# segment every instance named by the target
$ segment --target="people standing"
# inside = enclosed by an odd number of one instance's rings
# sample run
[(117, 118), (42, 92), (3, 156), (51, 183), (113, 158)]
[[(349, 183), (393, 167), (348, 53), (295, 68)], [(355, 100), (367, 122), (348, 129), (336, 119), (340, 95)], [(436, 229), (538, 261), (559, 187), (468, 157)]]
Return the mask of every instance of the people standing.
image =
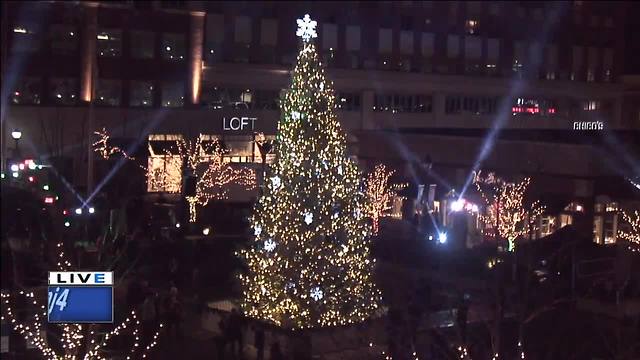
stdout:
[(141, 314), (142, 321), (143, 343), (149, 343), (151, 339), (153, 332), (157, 325), (158, 312), (156, 306), (157, 294), (151, 291), (149, 291), (142, 305)]
[(218, 324), (220, 330), (220, 334), (215, 337), (216, 344), (218, 355), (218, 359), (220, 360), (224, 359), (225, 354), (225, 350), (228, 342), (228, 322), (222, 313), (220, 320)]
[(167, 326), (167, 332), (170, 338), (177, 340), (181, 340), (180, 324), (182, 317), (182, 305), (178, 297), (178, 290), (174, 285), (170, 290), (165, 306)]
[(237, 358), (241, 358), (243, 354), (243, 343), (242, 324), (243, 320), (238, 310), (234, 308), (231, 313), (228, 324), (228, 330), (231, 341), (232, 352)]
[(284, 360), (284, 356), (281, 350), (279, 342), (276, 342), (272, 344), (270, 351), (270, 359), (273, 360)]

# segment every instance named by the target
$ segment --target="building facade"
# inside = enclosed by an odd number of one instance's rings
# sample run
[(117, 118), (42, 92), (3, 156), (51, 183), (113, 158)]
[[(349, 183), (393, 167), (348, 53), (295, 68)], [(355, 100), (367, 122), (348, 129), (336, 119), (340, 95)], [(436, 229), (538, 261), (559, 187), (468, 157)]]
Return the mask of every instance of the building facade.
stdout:
[[(579, 202), (593, 217), (597, 196), (606, 196), (609, 202), (633, 202), (634, 196), (617, 190), (634, 175), (633, 160), (639, 152), (640, 106), (637, 77), (625, 74), (625, 29), (630, 2), (409, 2), (176, 2), (10, 2), (3, 2), (2, 43), (2, 148), (3, 170), (16, 157), (63, 159), (70, 165), (65, 177), (78, 187), (93, 188), (93, 132), (103, 128), (123, 144), (142, 143), (203, 135), (222, 139), (228, 150), (228, 162), (257, 163), (262, 161), (255, 143), (256, 132), (273, 139), (277, 133), (279, 93), (288, 86), (298, 47), (294, 21), (307, 12), (319, 22), (317, 44), (337, 92), (339, 119), (350, 134), (351, 148), (365, 169), (380, 161), (392, 165), (409, 181), (465, 191), (471, 171), (479, 166), (509, 176), (532, 175), (540, 196), (562, 196), (564, 203), (555, 210), (558, 215), (572, 202)], [(437, 178), (419, 169), (427, 157)], [(23, 135), (19, 142), (11, 141), (11, 132), (17, 128)], [(169, 159), (148, 161), (166, 167)]]

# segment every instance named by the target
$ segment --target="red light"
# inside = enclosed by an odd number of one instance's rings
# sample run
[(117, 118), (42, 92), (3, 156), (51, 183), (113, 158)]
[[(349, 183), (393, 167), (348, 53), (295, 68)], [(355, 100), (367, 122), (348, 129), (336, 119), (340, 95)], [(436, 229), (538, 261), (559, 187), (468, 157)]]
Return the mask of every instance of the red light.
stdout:
[(27, 165), (28, 165), (33, 162), (33, 159), (26, 159), (25, 161), (24, 159), (24, 164)]
[(68, 213), (68, 211), (67, 210), (63, 210), (63, 215), (67, 215)]
[(45, 197), (44, 202), (47, 204), (52, 204), (54, 202), (54, 198), (52, 197)]

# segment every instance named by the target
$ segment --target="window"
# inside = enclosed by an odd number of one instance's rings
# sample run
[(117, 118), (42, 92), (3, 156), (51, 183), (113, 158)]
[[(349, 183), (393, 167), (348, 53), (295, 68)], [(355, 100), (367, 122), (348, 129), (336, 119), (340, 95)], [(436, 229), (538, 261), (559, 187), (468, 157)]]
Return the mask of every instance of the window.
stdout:
[(432, 33), (422, 33), (421, 48), (422, 55), (429, 58), (433, 56), (434, 54), (434, 34)]
[(447, 56), (450, 58), (458, 58), (460, 53), (460, 37), (456, 35), (448, 35), (447, 38)]
[(414, 35), (412, 31), (401, 31), (400, 36), (400, 53), (403, 54), (408, 55), (413, 54), (414, 46), (413, 37)]
[(97, 35), (97, 52), (100, 57), (121, 57), (122, 37), (122, 31), (117, 29), (99, 29)]
[(613, 18), (610, 16), (606, 16), (604, 20), (604, 26), (608, 28), (612, 28), (613, 26)]
[(604, 48), (603, 61), (603, 80), (608, 82), (611, 81), (611, 71), (613, 67), (613, 50), (609, 48), (605, 49)]
[(146, 81), (132, 81), (130, 87), (130, 100), (129, 104), (133, 107), (148, 107), (152, 106), (153, 102), (153, 83)]
[(77, 83), (75, 79), (69, 78), (52, 78), (50, 81), (50, 90), (49, 95), (52, 103), (63, 105), (72, 105), (76, 104), (77, 100)]
[(591, 16), (590, 26), (593, 27), (598, 27), (600, 22), (600, 18), (598, 16), (594, 15), (595, 16)]
[(476, 20), (467, 20), (465, 23), (465, 30), (467, 34), (477, 34), (479, 26), (479, 22)]
[(276, 19), (261, 19), (261, 37), (260, 41), (261, 45), (266, 46), (270, 46), (275, 47), (277, 44), (277, 36), (278, 24)]
[(489, 2), (489, 14), (493, 16), (498, 16), (500, 15), (501, 7), (501, 3), (497, 2), (493, 1), (495, 2)]
[(481, 38), (475, 37), (465, 36), (465, 58), (469, 60), (479, 60), (482, 55), (482, 42)]
[(499, 44), (499, 39), (495, 39), (492, 38), (488, 39), (487, 48), (487, 58), (488, 62), (492, 64), (496, 64), (499, 58), (500, 49)]
[(162, 84), (162, 107), (182, 107), (184, 103), (184, 84), (180, 82), (168, 82)]
[(580, 73), (582, 69), (583, 65), (583, 54), (584, 52), (583, 47), (579, 46), (573, 46), (572, 51), (572, 68), (573, 76), (572, 80), (575, 80), (575, 75)]
[(333, 49), (337, 48), (337, 24), (322, 24), (322, 50)]
[(401, 30), (405, 31), (409, 31), (412, 30), (413, 26), (413, 21), (411, 17), (407, 16), (402, 16), (401, 19)]
[(279, 110), (279, 91), (275, 90), (258, 90), (253, 93), (255, 94), (254, 107), (255, 109), (266, 110)]
[(346, 51), (359, 51), (360, 49), (361, 37), (360, 26), (346, 26)]
[(420, 95), (410, 95), (388, 94), (375, 94), (374, 103), (373, 111), (386, 111), (394, 113), (404, 112), (411, 113), (415, 113), (432, 112), (432, 99), (430, 96)]
[(50, 27), (51, 45), (51, 49), (54, 54), (65, 55), (71, 55), (75, 53), (78, 48), (78, 34), (73, 26), (55, 24)]
[(150, 59), (154, 58), (155, 38), (154, 33), (146, 31), (131, 31), (130, 35), (131, 41), (131, 54), (132, 58), (139, 59)]
[(535, 8), (533, 11), (533, 19), (536, 21), (542, 21), (544, 16), (542, 8)]
[(40, 35), (36, 30), (36, 26), (32, 25), (18, 25), (13, 28), (13, 37), (12, 48), (14, 52), (35, 52), (40, 50), (41, 46), (41, 39)]
[(244, 89), (222, 88), (214, 87), (203, 90), (203, 101), (210, 109), (219, 110), (224, 108), (233, 109), (248, 109), (271, 110), (277, 110), (279, 107), (279, 90), (258, 90)]
[(512, 116), (555, 116), (558, 112), (558, 108), (556, 102), (552, 100), (533, 98), (528, 98), (520, 97), (515, 99), (512, 105)]
[[(149, 150), (147, 180), (147, 192), (159, 192), (180, 193), (182, 186), (182, 156), (177, 153), (176, 144), (178, 140), (182, 139), (182, 135), (149, 135)], [(169, 151), (172, 155), (167, 154)]]
[(493, 114), (497, 112), (498, 97), (486, 97), (451, 95), (445, 97), (445, 114), (465, 114), (482, 115)]
[(351, 93), (337, 93), (336, 97), (336, 101), (338, 110), (349, 111), (360, 111), (360, 95)]
[(249, 17), (245, 16), (239, 16), (235, 18), (234, 31), (234, 39), (236, 43), (245, 44), (251, 44), (251, 22)]
[(583, 110), (586, 111), (596, 111), (600, 109), (600, 103), (599, 101), (591, 100), (586, 100), (588, 101), (583, 101), (582, 106)]
[(214, 63), (223, 61), (222, 45), (225, 33), (224, 20), (224, 16), (221, 14), (207, 14), (206, 27), (206, 32), (204, 56), (207, 63)]
[(25, 78), (20, 81), (17, 81), (14, 89), (12, 95), (12, 104), (29, 105), (33, 105), (40, 104), (41, 100), (41, 83), (40, 79), (36, 78)]
[(120, 106), (121, 102), (121, 81), (119, 80), (98, 79), (96, 86), (95, 97), (94, 101), (96, 105), (107, 106)]
[(459, 4), (456, 2), (449, 2), (449, 14), (448, 18), (450, 26), (456, 25), (458, 16), (458, 10)]
[(184, 60), (186, 53), (185, 34), (163, 33), (162, 36), (162, 58), (166, 60)]
[(587, 67), (588, 65), (587, 74), (587, 81), (594, 81), (595, 79), (595, 69), (597, 69), (599, 65), (599, 53), (598, 48), (594, 47), (589, 47), (588, 49), (587, 60)]
[(379, 32), (379, 52), (382, 53), (391, 53), (392, 51), (392, 29), (380, 29)]

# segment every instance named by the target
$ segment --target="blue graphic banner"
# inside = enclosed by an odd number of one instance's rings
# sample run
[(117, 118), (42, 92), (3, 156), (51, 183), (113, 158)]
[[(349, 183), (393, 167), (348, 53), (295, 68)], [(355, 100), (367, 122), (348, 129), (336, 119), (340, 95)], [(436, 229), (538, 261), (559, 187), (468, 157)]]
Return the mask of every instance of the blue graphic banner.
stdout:
[(113, 323), (113, 286), (48, 286), (48, 322), (61, 323)]

